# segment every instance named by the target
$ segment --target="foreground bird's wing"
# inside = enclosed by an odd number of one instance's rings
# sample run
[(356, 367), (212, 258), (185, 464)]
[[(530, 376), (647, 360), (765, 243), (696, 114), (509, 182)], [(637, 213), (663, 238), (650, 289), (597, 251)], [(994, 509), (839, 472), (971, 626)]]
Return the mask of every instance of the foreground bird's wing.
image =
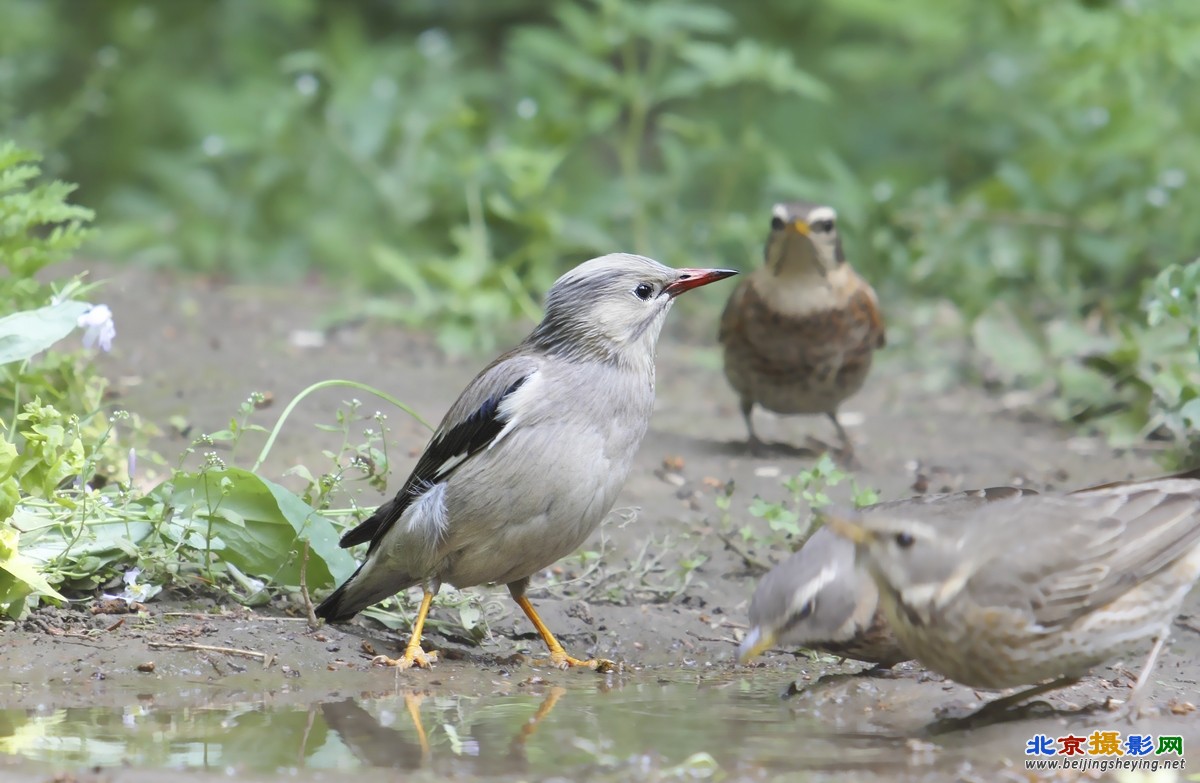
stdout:
[(373, 549), (384, 534), (419, 494), (426, 488), (443, 481), (472, 456), (492, 444), (504, 429), (507, 419), (500, 409), (503, 402), (518, 390), (538, 369), (538, 358), (527, 353), (510, 352), (497, 359), (477, 376), (467, 387), (447, 413), (402, 488), (392, 500), (380, 506), (372, 516), (343, 536), (339, 544), (345, 548), (371, 540)]
[(1149, 578), (1191, 550), (1200, 540), (1200, 490), (1176, 491), (1147, 482), (1138, 487), (1128, 486), (1121, 492), (1082, 493), (1064, 497), (1040, 496), (1022, 500), (1022, 519), (972, 520), (990, 536), (1000, 535), (1022, 542), (1017, 546), (997, 544), (992, 551), (1004, 553), (972, 579), (972, 589), (991, 596), (1022, 596), (1035, 622), (1045, 627), (1068, 625), (1119, 598), (1132, 587)]

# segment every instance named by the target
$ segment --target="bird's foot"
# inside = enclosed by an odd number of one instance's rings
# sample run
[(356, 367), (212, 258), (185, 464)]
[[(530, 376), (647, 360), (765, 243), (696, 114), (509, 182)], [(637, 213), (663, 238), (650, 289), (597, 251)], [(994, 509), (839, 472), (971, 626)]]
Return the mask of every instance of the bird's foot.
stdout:
[(805, 441), (804, 449), (812, 452), (815, 456), (827, 453), (843, 468), (850, 470), (862, 469), (862, 465), (856, 457), (853, 447), (848, 444), (838, 447), (809, 435)]
[(438, 653), (434, 651), (425, 651), (419, 646), (409, 645), (399, 659), (393, 659), (385, 655), (377, 655), (372, 660), (372, 664), (380, 666), (388, 666), (395, 667), (402, 671), (406, 670), (415, 666), (428, 669), (438, 660)]
[(618, 666), (615, 662), (605, 659), (596, 659), (582, 660), (571, 657), (562, 650), (550, 651), (548, 662), (550, 666), (564, 670), (578, 667), (591, 669), (599, 673), (606, 673), (618, 671)]
[(752, 456), (758, 458), (762, 458), (769, 455), (770, 449), (766, 443), (759, 438), (756, 434), (751, 434), (746, 443), (746, 450)]

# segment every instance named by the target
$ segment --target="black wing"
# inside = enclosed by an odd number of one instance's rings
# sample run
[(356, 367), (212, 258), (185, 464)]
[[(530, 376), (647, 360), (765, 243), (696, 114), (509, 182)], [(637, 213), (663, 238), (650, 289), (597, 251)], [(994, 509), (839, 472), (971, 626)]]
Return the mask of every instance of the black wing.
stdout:
[(372, 516), (340, 538), (340, 546), (344, 548), (371, 541), (373, 549), (382, 536), (421, 492), (425, 488), (443, 481), (472, 455), (486, 448), (502, 431), (506, 423), (499, 413), (501, 403), (514, 393), (531, 377), (532, 373), (519, 378), (505, 389), (489, 397), (469, 416), (455, 425), (436, 434), (424, 451), (403, 487), (392, 500), (380, 506)]

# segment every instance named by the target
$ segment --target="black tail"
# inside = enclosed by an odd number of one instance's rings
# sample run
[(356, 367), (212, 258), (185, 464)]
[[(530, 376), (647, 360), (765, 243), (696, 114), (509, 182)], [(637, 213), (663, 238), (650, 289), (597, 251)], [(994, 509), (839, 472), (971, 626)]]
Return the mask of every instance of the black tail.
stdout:
[(314, 611), (317, 616), (331, 622), (345, 622), (351, 619), (368, 604), (359, 605), (358, 602), (350, 602), (348, 595), (348, 590), (352, 585), (362, 569), (361, 565), (348, 579), (318, 605)]
[(330, 622), (346, 622), (367, 607), (418, 584), (420, 580), (415, 580), (402, 573), (383, 574), (378, 569), (366, 576), (362, 573), (367, 564), (371, 562), (369, 558), (341, 585), (315, 608), (316, 615)]

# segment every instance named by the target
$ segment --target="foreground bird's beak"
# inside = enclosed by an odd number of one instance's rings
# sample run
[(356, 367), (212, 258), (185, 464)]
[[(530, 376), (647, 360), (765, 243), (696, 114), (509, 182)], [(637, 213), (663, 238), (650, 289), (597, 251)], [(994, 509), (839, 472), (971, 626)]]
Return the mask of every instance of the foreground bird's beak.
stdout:
[(760, 626), (755, 626), (748, 631), (739, 646), (738, 657), (740, 663), (745, 664), (775, 646), (776, 637), (773, 632)]
[(665, 287), (663, 292), (673, 297), (683, 292), (738, 274), (736, 270), (720, 269), (678, 269), (676, 280)]
[(871, 532), (858, 521), (852, 513), (833, 511), (826, 510), (822, 516), (823, 524), (836, 534), (858, 545), (866, 544), (872, 537)]
[(803, 219), (796, 219), (790, 224), (790, 228), (802, 235), (808, 236), (810, 232), (809, 226)]

